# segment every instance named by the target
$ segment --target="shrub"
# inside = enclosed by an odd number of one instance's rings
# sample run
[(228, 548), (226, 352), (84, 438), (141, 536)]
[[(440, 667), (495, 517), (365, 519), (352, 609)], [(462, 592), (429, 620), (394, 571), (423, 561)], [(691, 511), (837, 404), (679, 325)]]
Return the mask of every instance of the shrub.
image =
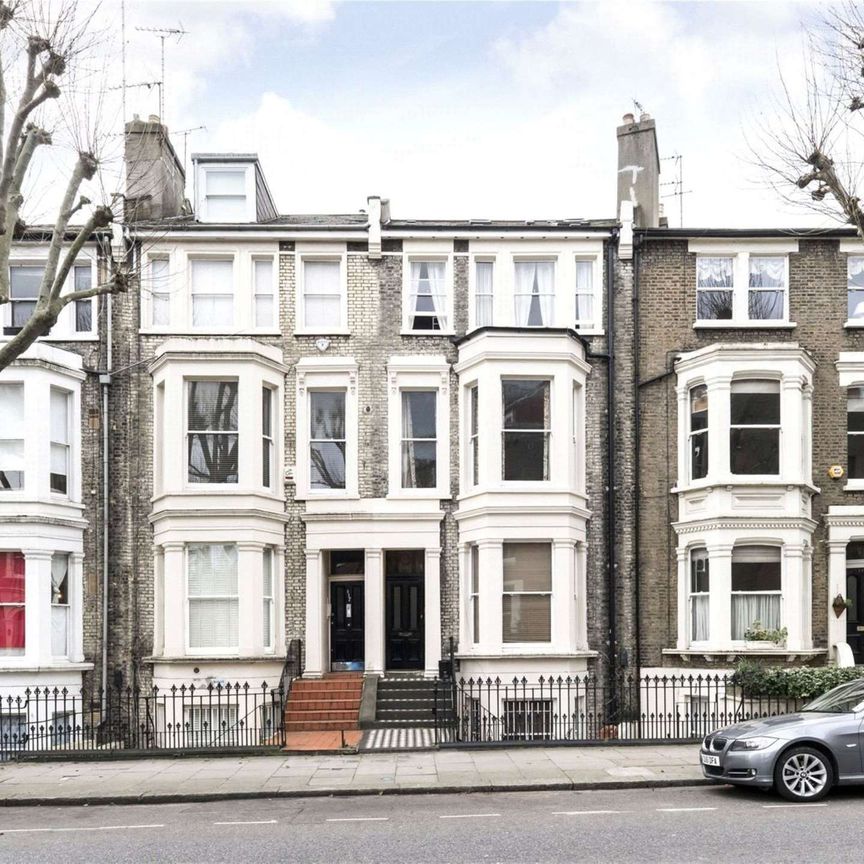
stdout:
[(834, 666), (822, 667), (804, 667), (791, 669), (766, 667), (751, 660), (741, 660), (737, 665), (731, 680), (734, 685), (740, 687), (745, 697), (761, 697), (768, 696), (782, 698), (811, 699), (816, 697), (838, 685), (864, 676), (864, 666), (842, 668)]

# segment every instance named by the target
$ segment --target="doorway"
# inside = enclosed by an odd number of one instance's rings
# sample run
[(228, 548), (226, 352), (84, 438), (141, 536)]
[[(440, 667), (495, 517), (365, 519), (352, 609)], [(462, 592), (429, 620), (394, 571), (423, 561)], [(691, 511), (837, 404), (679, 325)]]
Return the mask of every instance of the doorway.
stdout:
[(385, 619), (385, 636), (386, 668), (392, 670), (420, 670), (424, 669), (425, 653), (424, 603), (424, 564), (425, 554), (423, 550), (393, 550), (385, 553), (386, 614)]
[(847, 622), (847, 633), (846, 640), (853, 654), (856, 665), (864, 663), (864, 621), (861, 616), (864, 611), (864, 566), (847, 567), (846, 578), (846, 597), (851, 601), (851, 605), (846, 608)]
[(330, 667), (332, 671), (362, 671), (364, 667), (365, 648), (364, 627), (365, 622), (364, 581), (364, 550), (345, 551), (330, 551), (329, 556), (330, 596)]

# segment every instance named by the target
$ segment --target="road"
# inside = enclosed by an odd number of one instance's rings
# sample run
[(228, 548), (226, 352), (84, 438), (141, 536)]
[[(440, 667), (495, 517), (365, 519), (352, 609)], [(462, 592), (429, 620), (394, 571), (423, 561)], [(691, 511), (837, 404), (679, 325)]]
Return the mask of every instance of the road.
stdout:
[(0, 808), (0, 861), (21, 864), (92, 862), (255, 862), (320, 862), (324, 864), (378, 862), (548, 862), (754, 862), (860, 862), (864, 843), (864, 789), (838, 790), (821, 805), (790, 805), (771, 795), (721, 786), (656, 790), (635, 790), (291, 799), (192, 804), (101, 807)]

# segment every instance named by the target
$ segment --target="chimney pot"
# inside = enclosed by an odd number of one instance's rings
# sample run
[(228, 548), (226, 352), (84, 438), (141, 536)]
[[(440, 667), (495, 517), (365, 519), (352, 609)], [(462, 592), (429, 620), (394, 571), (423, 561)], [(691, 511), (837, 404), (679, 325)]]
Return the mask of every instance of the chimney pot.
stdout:
[(645, 112), (640, 115), (640, 122), (644, 122), (652, 119), (650, 114), (646, 112)]
[(133, 121), (140, 121), (140, 115), (137, 113), (133, 113)]
[(154, 114), (150, 114), (149, 117), (148, 122), (154, 124), (158, 124), (160, 123), (160, 119), (159, 115)]
[(622, 122), (625, 124), (631, 124), (635, 122), (635, 116), (631, 113), (627, 113), (623, 115)]

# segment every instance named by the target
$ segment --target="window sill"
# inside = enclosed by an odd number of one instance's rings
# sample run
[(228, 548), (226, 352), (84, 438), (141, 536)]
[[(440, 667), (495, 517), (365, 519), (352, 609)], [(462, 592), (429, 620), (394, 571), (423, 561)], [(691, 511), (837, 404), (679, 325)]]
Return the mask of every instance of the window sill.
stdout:
[(702, 321), (698, 320), (694, 322), (693, 329), (748, 329), (757, 330), (768, 329), (772, 330), (789, 329), (793, 329), (797, 327), (796, 323), (785, 321), (759, 320), (756, 321), (752, 320), (739, 321), (724, 319), (722, 320), (706, 320)]
[(303, 328), (305, 329), (296, 329), (292, 332), (294, 336), (307, 336), (311, 337), (334, 336), (351, 336), (351, 330), (347, 328), (336, 328), (314, 329)]
[(261, 336), (278, 337), (282, 335), (280, 330), (276, 328), (245, 328), (239, 329), (235, 328), (209, 329), (168, 328), (139, 327), (139, 333), (143, 336), (186, 337), (215, 336), (245, 338), (252, 338)]
[(404, 500), (433, 500), (437, 501), (450, 498), (450, 494), (448, 490), (431, 488), (424, 488), (420, 489), (403, 489), (390, 491), (386, 498), (393, 501)]
[[(48, 335), (39, 337), (36, 341), (39, 342), (56, 343), (69, 342), (94, 342), (99, 341), (99, 335), (94, 333), (82, 334), (73, 334), (61, 335), (50, 333)], [(0, 330), (0, 344), (10, 341), (15, 337), (2, 334), (2, 330)]]
[(426, 331), (424, 330), (418, 331), (402, 329), (399, 335), (406, 336), (420, 336), (443, 337), (451, 337), (455, 335), (455, 331), (451, 330), (432, 330)]
[(491, 660), (507, 660), (515, 658), (569, 659), (574, 658), (589, 658), (598, 656), (599, 652), (586, 648), (580, 648), (564, 652), (557, 650), (531, 650), (527, 648), (521, 648), (517, 651), (510, 651), (509, 647), (503, 647), (497, 651), (492, 651), (488, 646), (478, 650), (467, 650), (455, 654), (456, 659), (464, 661)]
[(864, 479), (849, 479), (843, 488), (845, 492), (846, 491), (855, 492), (860, 491), (864, 491)]
[(606, 331), (602, 329), (588, 328), (583, 329), (577, 326), (574, 328), (579, 335), (586, 336), (604, 336)]
[(864, 329), (864, 319), (850, 319), (843, 323), (843, 327), (847, 329)]
[(748, 648), (743, 643), (726, 647), (707, 645), (701, 648), (695, 646), (685, 649), (663, 649), (662, 656), (676, 656), (688, 659), (696, 657), (703, 657), (708, 660), (720, 660), (732, 663), (735, 658), (744, 655), (753, 655), (777, 657), (784, 657), (791, 660), (797, 657), (812, 657), (823, 656), (827, 654), (827, 649), (808, 649), (770, 648)]

